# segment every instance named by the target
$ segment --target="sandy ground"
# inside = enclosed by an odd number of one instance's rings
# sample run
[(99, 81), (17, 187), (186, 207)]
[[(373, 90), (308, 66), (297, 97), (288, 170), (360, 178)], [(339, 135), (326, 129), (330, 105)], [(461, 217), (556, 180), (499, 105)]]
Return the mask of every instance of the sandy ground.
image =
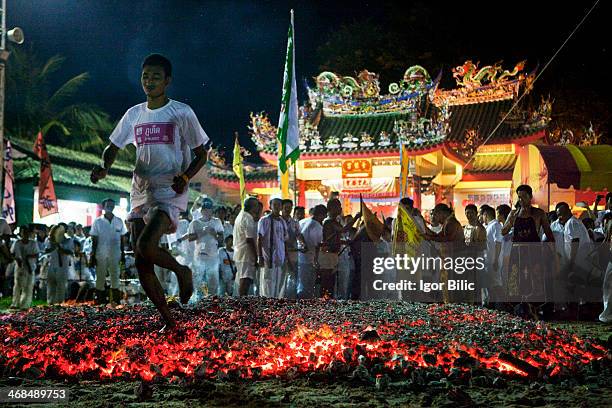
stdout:
[[(284, 380), (246, 381), (216, 381), (200, 380), (171, 384), (154, 384), (143, 391), (141, 382), (97, 382), (63, 383), (15, 378), (4, 378), (0, 380), (0, 386), (67, 386), (70, 391), (70, 403), (56, 406), (101, 407), (114, 407), (131, 406), (138, 407), (227, 406), (278, 407), (284, 406), (305, 407), (419, 407), (423, 406), (442, 407), (481, 406), (517, 407), (530, 406), (565, 407), (593, 407), (612, 406), (612, 371), (608, 364), (606, 368), (595, 372), (588, 371), (581, 377), (546, 383), (517, 380), (504, 380), (496, 384), (482, 383), (475, 378), (471, 384), (436, 383), (427, 385), (415, 386), (408, 381), (392, 382), (384, 389), (379, 389), (373, 384), (362, 384), (315, 375), (290, 381)], [(609, 345), (612, 334), (612, 326), (586, 322), (551, 323), (551, 325), (575, 332), (584, 338), (597, 338)]]

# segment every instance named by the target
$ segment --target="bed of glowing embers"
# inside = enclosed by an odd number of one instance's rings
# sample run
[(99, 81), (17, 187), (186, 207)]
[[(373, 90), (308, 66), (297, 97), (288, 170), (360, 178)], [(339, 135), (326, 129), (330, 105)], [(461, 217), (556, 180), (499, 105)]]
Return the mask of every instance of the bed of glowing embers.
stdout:
[(171, 333), (158, 333), (162, 323), (151, 305), (132, 306), (115, 309), (89, 306), (67, 307), (43, 307), (0, 317), (0, 371), (3, 375), (53, 379), (122, 380), (176, 380), (182, 378), (238, 379), (291, 378), (314, 375), (370, 381), (392, 378), (413, 378), (424, 373), (437, 374), (437, 378), (472, 375), (475, 369), (499, 378), (504, 376), (549, 379), (575, 375), (586, 367), (609, 365), (610, 357), (607, 347), (590, 340), (583, 340), (567, 332), (548, 328), (543, 324), (520, 319), (505, 313), (464, 305), (373, 302), (295, 301), (258, 298), (211, 298), (194, 307), (173, 310), (181, 329)]

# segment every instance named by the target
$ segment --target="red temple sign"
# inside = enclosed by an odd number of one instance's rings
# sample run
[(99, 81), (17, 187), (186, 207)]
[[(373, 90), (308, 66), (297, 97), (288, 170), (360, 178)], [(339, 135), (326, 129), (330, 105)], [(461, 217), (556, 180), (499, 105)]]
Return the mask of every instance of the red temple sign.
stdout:
[(372, 178), (372, 163), (371, 159), (359, 158), (361, 159), (350, 159), (342, 160), (342, 179), (351, 178)]
[(371, 178), (344, 178), (342, 185), (342, 192), (370, 192), (372, 188)]

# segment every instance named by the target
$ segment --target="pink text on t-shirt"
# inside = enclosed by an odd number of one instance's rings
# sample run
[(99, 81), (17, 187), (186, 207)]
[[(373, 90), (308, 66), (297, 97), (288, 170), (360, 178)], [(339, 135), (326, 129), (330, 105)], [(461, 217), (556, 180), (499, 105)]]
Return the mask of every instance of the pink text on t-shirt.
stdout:
[(147, 123), (138, 125), (134, 127), (135, 137), (138, 146), (157, 144), (174, 144), (174, 123), (169, 122), (167, 123)]

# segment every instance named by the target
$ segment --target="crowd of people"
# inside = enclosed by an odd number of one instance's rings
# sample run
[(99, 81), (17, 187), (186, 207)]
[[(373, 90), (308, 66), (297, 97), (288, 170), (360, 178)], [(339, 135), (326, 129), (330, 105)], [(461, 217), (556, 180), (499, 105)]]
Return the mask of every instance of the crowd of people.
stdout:
[[(362, 206), (363, 214), (346, 215), (336, 192), (327, 202), (308, 209), (294, 206), (292, 200), (275, 198), (266, 203), (253, 196), (234, 208), (215, 206), (210, 197), (200, 197), (188, 211), (188, 184), (207, 162), (210, 141), (190, 106), (166, 96), (172, 80), (172, 63), (163, 55), (151, 54), (143, 60), (140, 80), (147, 101), (130, 107), (112, 132), (99, 164), (93, 168), (89, 179), (94, 185), (107, 176), (120, 150), (133, 143), (137, 149), (130, 196), (131, 209), (125, 221), (115, 216), (113, 200), (103, 202), (104, 213), (87, 229), (78, 225), (61, 223), (49, 229), (43, 226), (20, 226), (17, 238), (5, 220), (0, 221), (0, 291), (5, 295), (13, 292), (12, 308), (29, 308), (33, 294), (51, 304), (86, 299), (100, 304), (138, 301), (143, 294), (155, 305), (165, 323), (163, 332), (177, 327), (166, 298), (174, 295), (181, 304), (194, 303), (206, 296), (257, 296), (304, 299), (316, 297), (357, 300), (375, 298), (475, 303), (504, 308), (526, 316), (545, 317), (548, 305), (554, 312), (595, 299), (586, 289), (596, 288), (598, 303), (603, 298), (604, 310), (598, 319), (612, 322), (612, 264), (610, 257), (612, 194), (605, 196), (605, 210), (597, 211), (603, 197), (597, 197), (592, 210), (587, 205), (576, 219), (568, 203), (559, 202), (550, 214), (532, 205), (533, 193), (527, 184), (517, 187), (518, 202), (513, 206), (466, 205), (467, 225), (460, 224), (452, 207), (440, 202), (430, 212), (421, 212), (407, 196), (399, 201), (397, 217), (380, 220)], [(445, 286), (445, 290), (422, 296), (404, 289), (380, 291), (372, 286), (374, 261), (399, 255), (398, 249), (411, 258), (424, 257), (455, 260), (483, 259), (487, 267), (459, 274), (458, 263), (415, 268), (412, 278), (431, 285)], [(475, 286), (459, 293), (449, 291), (455, 274)], [(385, 280), (402, 280), (404, 270), (390, 268)]]
[[(162, 235), (160, 249), (176, 257), (178, 263), (191, 268), (194, 290), (188, 303), (195, 303), (207, 296), (239, 296), (254, 295), (279, 298), (300, 299), (319, 297), (356, 300), (370, 297), (362, 293), (361, 274), (370, 267), (363, 262), (375, 252), (377, 256), (391, 256), (395, 223), (393, 217), (384, 220), (382, 229), (373, 237), (360, 214), (344, 216), (340, 199), (335, 198), (309, 209), (307, 217), (305, 207), (294, 207), (292, 200), (271, 199), (268, 211), (257, 197), (249, 197), (237, 207), (215, 206), (211, 198), (200, 196), (189, 211), (181, 213), (175, 233)], [(447, 255), (443, 244), (456, 243), (486, 258), (486, 270), (474, 278), (478, 283), (478, 292), (472, 297), (459, 300), (498, 306), (498, 301), (515, 300), (515, 311), (528, 316), (529, 295), (542, 290), (544, 299), (551, 289), (544, 287), (544, 277), (554, 263), (566, 284), (583, 281), (594, 272), (599, 274), (606, 309), (600, 316), (600, 320), (609, 322), (612, 318), (608, 298), (611, 272), (612, 194), (607, 194), (603, 212), (596, 209), (602, 198), (576, 218), (567, 203), (558, 203), (555, 210), (548, 213), (531, 205), (532, 193), (529, 185), (517, 188), (518, 201), (514, 209), (508, 205), (476, 207), (473, 203), (465, 207), (466, 225), (461, 225), (448, 205), (441, 203), (424, 216), (408, 197), (398, 203), (413, 218), (422, 238), (415, 255)], [(1, 222), (2, 244), (1, 249), (3, 278), (0, 288), (3, 294), (13, 293), (11, 308), (28, 309), (34, 296), (55, 304), (69, 300), (91, 300), (98, 304), (128, 302), (127, 285), (139, 281), (126, 222), (113, 214), (115, 203), (110, 198), (102, 203), (103, 213), (90, 227), (61, 223), (53, 227), (22, 225), (15, 236), (6, 222)], [(169, 270), (155, 266), (155, 273), (166, 296), (180, 296), (177, 276)], [(430, 281), (444, 281), (450, 271), (439, 270), (431, 272), (419, 271), (418, 277)], [(542, 254), (546, 247), (524, 245), (550, 241), (552, 259)], [(421, 300), (400, 291), (394, 299)], [(568, 306), (557, 297), (551, 304), (563, 310)], [(443, 296), (429, 299), (435, 301), (454, 300)]]

